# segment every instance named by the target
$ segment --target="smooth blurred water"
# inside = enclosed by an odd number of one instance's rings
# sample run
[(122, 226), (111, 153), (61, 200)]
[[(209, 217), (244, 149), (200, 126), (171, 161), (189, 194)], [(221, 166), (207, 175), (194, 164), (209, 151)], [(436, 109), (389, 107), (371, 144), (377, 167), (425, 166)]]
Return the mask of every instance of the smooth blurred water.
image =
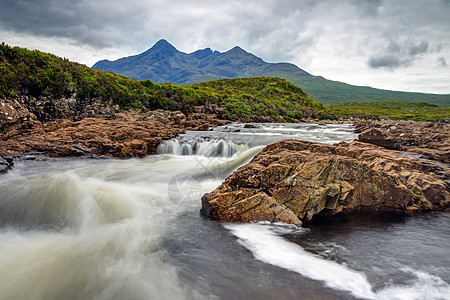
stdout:
[(200, 197), (216, 187), (239, 166), (246, 163), (262, 149), (262, 145), (286, 138), (293, 138), (333, 143), (356, 138), (352, 126), (297, 124), (253, 124), (254, 128), (246, 128), (241, 124), (231, 124), (211, 131), (189, 132), (176, 141), (169, 141), (158, 149), (160, 154), (143, 159), (120, 160), (54, 159), (43, 162), (18, 162), (12, 171), (0, 177), (0, 299), (289, 299), (448, 299), (450, 275), (449, 271), (450, 223), (448, 214), (428, 215), (388, 220), (373, 216), (328, 221), (303, 228), (262, 224), (222, 224), (208, 221), (199, 215)]

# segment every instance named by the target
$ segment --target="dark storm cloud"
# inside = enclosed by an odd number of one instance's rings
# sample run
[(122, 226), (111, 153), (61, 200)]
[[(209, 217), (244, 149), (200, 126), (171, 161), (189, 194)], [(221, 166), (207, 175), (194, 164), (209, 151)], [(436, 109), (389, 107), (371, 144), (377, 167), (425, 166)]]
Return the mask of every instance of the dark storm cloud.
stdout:
[(438, 60), (438, 65), (442, 67), (447, 67), (447, 65), (446, 61), (444, 57), (440, 57)]
[[(334, 0), (301, 0), (303, 1), (295, 0), (278, 0), (272, 2), (273, 7), (270, 9), (277, 14), (283, 16), (290, 15), (296, 12), (299, 12), (307, 14), (312, 13), (314, 14), (314, 8), (318, 6), (322, 8), (339, 6), (347, 3), (352, 6), (356, 7), (361, 17), (366, 16), (374, 16), (378, 15), (380, 7), (382, 6), (382, 0), (342, 0), (338, 1)], [(327, 14), (327, 11), (321, 9), (321, 14)]]
[(402, 43), (391, 41), (388, 46), (383, 52), (376, 55), (371, 56), (368, 61), (368, 65), (372, 68), (382, 68), (395, 69), (401, 67), (405, 67), (409, 66), (412, 62), (421, 56), (429, 51), (429, 43), (425, 41), (418, 43), (413, 42), (408, 40)]
[(130, 31), (138, 29), (136, 24), (122, 21), (125, 20), (134, 20), (134, 16), (139, 15), (139, 7), (121, 5), (120, 2), (96, 1), (64, 0), (1, 0), (0, 19), (0, 27), (13, 32), (27, 34), (44, 37), (56, 37), (69, 38), (73, 40), (77, 43), (86, 44), (96, 47), (103, 47), (112, 46), (115, 42), (126, 39)]
[(381, 67), (392, 69), (398, 68), (402, 66), (410, 65), (410, 61), (402, 59), (394, 55), (385, 54), (375, 57), (371, 57), (368, 62), (369, 66), (372, 68), (383, 68)]
[(313, 7), (325, 1), (309, 0), (300, 1), (296, 0), (279, 0), (277, 1), (273, 1), (271, 4), (271, 10), (275, 12), (276, 15), (283, 16), (288, 15), (299, 11), (302, 12), (306, 12), (310, 11)]
[(420, 44), (414, 45), (409, 46), (408, 51), (409, 56), (414, 57), (420, 54), (428, 52), (429, 45), (428, 42), (424, 41), (423, 40)]
[(358, 8), (360, 12), (362, 17), (369, 16), (378, 16), (379, 14), (380, 7), (382, 6), (382, 1), (380, 0), (353, 0), (353, 4)]

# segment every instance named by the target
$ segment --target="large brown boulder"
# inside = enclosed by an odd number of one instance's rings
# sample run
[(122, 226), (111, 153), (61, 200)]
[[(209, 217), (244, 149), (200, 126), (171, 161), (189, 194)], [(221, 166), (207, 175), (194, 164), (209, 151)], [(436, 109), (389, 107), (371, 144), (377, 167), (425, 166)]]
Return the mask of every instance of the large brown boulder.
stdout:
[(281, 222), (299, 225), (303, 222), (312, 220), (315, 215), (325, 215), (348, 214), (363, 210), (382, 212), (392, 212), (403, 213), (415, 211), (446, 210), (450, 207), (449, 179), (450, 171), (448, 166), (415, 156), (356, 141), (349, 144), (328, 145), (294, 140), (286, 140), (268, 146), (247, 165), (240, 168), (223, 182), (216, 190), (203, 196), (201, 213), (213, 220), (225, 222), (247, 222), (258, 221)]

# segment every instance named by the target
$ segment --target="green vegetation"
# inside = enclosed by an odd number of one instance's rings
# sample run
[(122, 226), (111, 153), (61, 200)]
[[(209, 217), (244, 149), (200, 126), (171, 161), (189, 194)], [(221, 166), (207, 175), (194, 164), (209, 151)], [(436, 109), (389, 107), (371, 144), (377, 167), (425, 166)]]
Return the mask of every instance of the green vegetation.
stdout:
[(236, 116), (243, 117), (251, 115), (264, 116), (268, 116), (277, 121), (294, 121), (302, 118), (309, 117), (321, 119), (336, 119), (338, 115), (321, 104), (313, 100), (300, 88), (283, 79), (267, 77), (255, 77), (251, 78), (241, 78), (216, 80), (198, 84), (192, 86), (192, 88), (204, 90), (216, 96), (220, 99), (218, 104), (226, 108), (228, 117), (232, 119)]
[(429, 121), (444, 118), (450, 118), (450, 107), (442, 107), (426, 103), (415, 103), (393, 102), (351, 102), (331, 106), (334, 110), (345, 115), (360, 114), (372, 114), (380, 117), (385, 116), (395, 120), (402, 119), (420, 121)]
[(11, 47), (3, 43), (0, 47), (0, 98), (9, 99), (22, 99), (30, 108), (38, 102), (51, 104), (55, 99), (68, 98), (76, 98), (78, 108), (90, 103), (95, 99), (99, 100), (106, 105), (118, 105), (122, 109), (133, 109), (150, 110), (154, 109), (179, 110), (186, 113), (194, 111), (194, 106), (216, 104), (226, 108), (228, 118), (234, 119), (251, 115), (267, 116), (277, 121), (294, 121), (303, 117), (336, 118), (336, 114), (310, 98), (299, 88), (282, 79), (272, 78), (256, 78), (220, 80), (193, 86), (180, 86), (168, 83), (162, 84), (157, 84), (149, 80), (140, 81), (112, 73), (105, 72), (63, 59), (51, 54), (44, 53), (36, 50), (32, 51), (18, 47)]
[(20, 98), (24, 96), (38, 99), (42, 101), (52, 101), (52, 99), (75, 97), (81, 103), (85, 103), (95, 99), (100, 99), (103, 103), (116, 104), (123, 109), (135, 108), (144, 110), (160, 108), (164, 109), (188, 111), (194, 105), (199, 105), (208, 100), (208, 95), (186, 88), (179, 87), (168, 84), (158, 85), (147, 80), (142, 82), (119, 75), (90, 68), (82, 64), (74, 63), (56, 56), (35, 50), (31, 51), (23, 48), (7, 46), (3, 43), (0, 47), (0, 97), (8, 99)]

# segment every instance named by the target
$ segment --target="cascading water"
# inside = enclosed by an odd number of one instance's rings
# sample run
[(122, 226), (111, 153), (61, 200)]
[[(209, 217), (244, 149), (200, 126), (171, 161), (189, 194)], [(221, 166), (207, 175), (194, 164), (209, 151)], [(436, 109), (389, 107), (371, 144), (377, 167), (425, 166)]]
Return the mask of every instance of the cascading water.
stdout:
[(331, 143), (353, 140), (356, 136), (351, 126), (298, 124), (232, 124), (206, 132), (189, 132), (178, 139), (167, 141), (158, 148), (159, 154), (142, 159), (118, 160), (98, 160), (54, 159), (44, 162), (18, 162), (12, 171), (0, 177), (0, 299), (209, 299), (213, 298), (236, 299), (270, 298), (285, 299), (323, 298), (328, 299), (444, 299), (449, 295), (450, 265), (447, 254), (450, 243), (450, 215), (442, 214), (437, 217), (409, 218), (386, 222), (382, 220), (359, 220), (302, 229), (255, 224), (223, 225), (200, 218), (201, 196), (217, 187), (236, 168), (249, 161), (267, 144), (286, 138), (293, 138)]
[(194, 155), (210, 157), (230, 157), (240, 152), (247, 150), (248, 146), (245, 144), (237, 144), (231, 141), (221, 140), (199, 141), (192, 140), (188, 141), (181, 141), (177, 139), (173, 139), (168, 141), (165, 141), (158, 146), (157, 150), (157, 154), (187, 155)]

